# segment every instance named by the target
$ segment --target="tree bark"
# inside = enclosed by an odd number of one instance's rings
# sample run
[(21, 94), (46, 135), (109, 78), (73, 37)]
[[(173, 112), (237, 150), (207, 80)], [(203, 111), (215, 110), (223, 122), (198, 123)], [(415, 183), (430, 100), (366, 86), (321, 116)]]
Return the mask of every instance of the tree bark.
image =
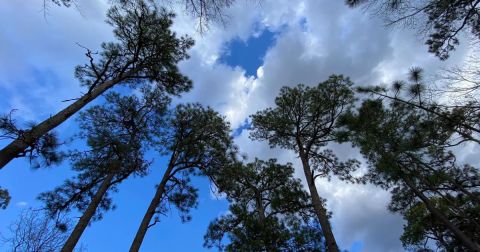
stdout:
[(35, 126), (30, 130), (24, 133), (1, 150), (0, 151), (0, 169), (2, 168), (12, 160), (24, 152), (28, 147), (33, 145), (38, 139), (62, 123), (89, 103), (109, 89), (123, 80), (134, 72), (134, 70), (130, 70), (116, 78), (102, 83), (92, 90), (58, 113)]
[(328, 217), (326, 208), (324, 208), (316, 187), (314, 181), (309, 163), (304, 151), (299, 144), (299, 152), (304, 172), (307, 182), (314, 209), (322, 229), (322, 231), (325, 237), (328, 252), (340, 252), (334, 236)]
[(419, 191), (413, 183), (409, 179), (405, 178), (403, 180), (405, 183), (414, 193), (425, 205), (428, 210), (440, 221), (449, 229), (453, 232), (458, 239), (462, 241), (463, 245), (464, 245), (472, 251), (480, 252), (480, 246), (474, 242), (457, 227), (452, 223), (448, 219), (445, 215), (440, 212), (436, 207), (432, 205), (430, 201), (423, 193)]
[(71, 234), (60, 251), (65, 252), (71, 252), (75, 247), (84, 231), (88, 225), (91, 219), (94, 215), (99, 205), (107, 191), (110, 188), (112, 180), (114, 176), (113, 172), (107, 176), (94, 196), (91, 202), (79, 220)]
[(138, 229), (129, 251), (132, 252), (137, 252), (140, 248), (145, 236), (150, 223), (155, 213), (156, 209), (160, 203), (165, 189), (166, 184), (168, 181), (171, 173), (174, 167), (173, 163), (174, 162), (170, 161), (169, 165), (160, 183), (157, 188), (156, 192), (146, 212)]
[(256, 192), (256, 203), (259, 220), (263, 228), (262, 232), (262, 236), (264, 237), (265, 248), (266, 252), (272, 252), (276, 251), (268, 236), (269, 235), (265, 233), (266, 229), (265, 230), (266, 225), (266, 221), (265, 210), (260, 192)]

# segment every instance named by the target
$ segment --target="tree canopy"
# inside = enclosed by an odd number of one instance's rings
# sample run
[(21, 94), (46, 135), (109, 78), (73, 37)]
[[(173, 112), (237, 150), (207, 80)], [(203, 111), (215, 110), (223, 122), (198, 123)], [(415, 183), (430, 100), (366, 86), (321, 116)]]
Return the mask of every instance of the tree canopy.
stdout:
[(352, 179), (351, 174), (358, 166), (358, 162), (354, 160), (349, 160), (345, 162), (340, 162), (333, 151), (325, 148), (330, 143), (336, 141), (338, 137), (335, 128), (338, 118), (352, 107), (355, 100), (353, 91), (350, 87), (354, 84), (347, 78), (341, 75), (332, 75), (325, 81), (313, 87), (307, 87), (301, 84), (295, 87), (283, 87), (275, 100), (275, 107), (262, 110), (251, 116), (252, 120), (252, 130), (251, 135), (252, 139), (268, 141), (271, 147), (279, 147), (292, 150), (299, 155), (309, 189), (316, 215), (323, 231), (329, 251), (339, 251), (329, 221), (329, 217), (322, 198), (318, 194), (315, 183), (316, 177), (329, 177), (333, 174), (338, 176), (342, 179)]
[(381, 99), (373, 99), (365, 101), (355, 114), (347, 114), (341, 119), (350, 131), (350, 139), (354, 145), (358, 146), (368, 163), (369, 171), (365, 176), (371, 182), (392, 191), (392, 199), (388, 209), (392, 211), (401, 213), (407, 221), (402, 238), (403, 246), (422, 246), (432, 240), (447, 250), (462, 250), (475, 251), (479, 249), (475, 241), (479, 238), (477, 218), (479, 213), (480, 175), (477, 169), (467, 164), (459, 164), (455, 156), (445, 144), (454, 132), (449, 127), (445, 127), (435, 114), (431, 114), (413, 105), (393, 100), (386, 101), (386, 106)]
[(428, 37), (425, 42), (429, 48), (429, 52), (433, 53), (438, 57), (443, 60), (447, 59), (452, 51), (459, 45), (463, 33), (471, 36), (476, 42), (480, 37), (480, 28), (478, 20), (480, 15), (480, 1), (476, 0), (424, 0), (416, 1), (394, 0), (346, 0), (347, 4), (353, 7), (363, 5), (373, 13), (384, 16), (388, 25), (397, 24), (402, 24), (416, 28), (419, 33), (423, 33)]
[(178, 95), (189, 90), (193, 84), (188, 78), (180, 73), (176, 63), (189, 57), (185, 51), (193, 45), (193, 40), (187, 37), (177, 38), (176, 34), (170, 30), (172, 23), (173, 14), (153, 4), (140, 0), (114, 5), (107, 11), (107, 22), (114, 27), (113, 31), (117, 41), (101, 44), (102, 51), (98, 52), (87, 49), (86, 55), (88, 60), (87, 64), (76, 66), (75, 75), (82, 84), (88, 91), (66, 108), (38, 124), (23, 130), (8, 130), (13, 127), (4, 128), (4, 119), (0, 120), (0, 128), (9, 138), (14, 140), (0, 151), (0, 169), (14, 158), (21, 157), (37, 148), (44, 146), (41, 141), (48, 140), (49, 132), (106, 91), (117, 85), (123, 85), (133, 88), (141, 88), (147, 83), (159, 90), (172, 95)]
[(143, 176), (147, 174), (147, 169), (151, 163), (144, 158), (146, 150), (153, 148), (151, 139), (157, 127), (161, 125), (161, 119), (170, 100), (159, 90), (153, 91), (146, 89), (142, 98), (134, 96), (122, 96), (117, 93), (111, 93), (106, 96), (107, 103), (103, 105), (97, 105), (81, 113), (79, 119), (80, 131), (79, 136), (85, 140), (89, 149), (72, 151), (69, 156), (72, 162), (72, 169), (78, 173), (75, 178), (66, 180), (63, 185), (56, 188), (52, 191), (40, 194), (39, 199), (45, 203), (45, 207), (52, 217), (70, 211), (73, 207), (83, 214), (62, 250), (67, 251), (73, 249), (80, 236), (90, 222), (102, 218), (102, 212), (110, 210), (114, 207), (112, 200), (108, 194), (117, 191), (117, 185), (132, 175)]
[[(324, 251), (324, 244), (321, 231), (317, 222), (313, 218), (313, 211), (308, 194), (304, 191), (300, 181), (293, 178), (294, 169), (291, 164), (280, 165), (273, 159), (266, 161), (256, 159), (253, 163), (244, 164), (238, 163), (221, 171), (216, 180), (220, 192), (226, 194), (230, 203), (229, 212), (211, 222), (205, 237), (205, 246), (209, 248), (215, 247), (220, 250), (233, 251)], [(221, 242), (226, 235), (228, 243)]]
[(68, 237), (69, 225), (69, 220), (62, 216), (52, 220), (44, 211), (31, 209), (29, 208), (21, 211), (18, 219), (11, 223), (9, 227), (10, 234), (5, 237), (2, 237), (2, 241), (1, 241), (8, 251), (27, 251), (46, 252), (59, 251)]
[(174, 205), (181, 213), (182, 221), (189, 221), (191, 218), (189, 214), (190, 209), (197, 206), (198, 193), (196, 188), (191, 185), (191, 176), (206, 176), (210, 178), (235, 160), (235, 151), (230, 134), (230, 127), (223, 117), (211, 108), (205, 108), (198, 104), (179, 105), (167, 115), (165, 127), (156, 132), (157, 142), (157, 149), (161, 155), (170, 157), (161, 180), (141, 222), (129, 251), (138, 251), (149, 228), (157, 224), (160, 220), (160, 215), (169, 209), (169, 205)]

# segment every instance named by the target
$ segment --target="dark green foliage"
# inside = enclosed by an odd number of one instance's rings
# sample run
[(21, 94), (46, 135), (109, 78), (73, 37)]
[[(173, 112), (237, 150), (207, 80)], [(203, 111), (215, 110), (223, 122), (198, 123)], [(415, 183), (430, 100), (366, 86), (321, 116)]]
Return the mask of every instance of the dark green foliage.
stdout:
[(299, 155), (316, 214), (324, 234), (328, 250), (332, 252), (339, 251), (329, 220), (329, 214), (324, 205), (325, 201), (319, 196), (315, 183), (316, 178), (321, 177), (330, 178), (331, 175), (336, 175), (343, 180), (353, 180), (351, 173), (358, 168), (359, 164), (354, 160), (340, 163), (333, 152), (325, 148), (331, 142), (338, 141), (341, 135), (337, 134), (336, 127), (338, 118), (352, 107), (354, 100), (354, 94), (351, 88), (353, 84), (349, 79), (339, 75), (331, 75), (329, 79), (313, 87), (306, 87), (301, 84), (293, 88), (283, 87), (275, 100), (276, 107), (263, 110), (252, 116), (253, 130), (250, 135), (252, 139), (263, 140), (268, 140), (271, 147), (279, 147), (292, 150)]
[[(155, 5), (140, 1), (130, 1), (124, 4), (115, 5), (108, 10), (107, 17), (107, 22), (114, 27), (114, 34), (118, 42), (102, 43), (102, 52), (96, 53), (88, 50), (86, 56), (90, 59), (90, 63), (76, 67), (75, 74), (82, 84), (88, 88), (90, 92), (100, 84), (112, 79), (120, 79), (121, 83), (136, 86), (142, 82), (152, 82), (160, 89), (172, 94), (177, 94), (187, 91), (191, 88), (191, 81), (180, 73), (176, 64), (181, 60), (189, 58), (185, 51), (193, 45), (193, 40), (186, 37), (178, 38), (170, 29), (174, 15), (163, 9), (158, 9)], [(95, 61), (97, 53), (100, 59)]]
[(4, 189), (3, 190), (0, 186), (0, 209), (6, 209), (7, 205), (8, 206), (11, 199), (10, 195), (9, 194), (8, 190)]
[[(33, 168), (38, 168), (44, 166), (49, 166), (57, 164), (62, 161), (62, 153), (58, 149), (60, 145), (56, 132), (49, 132), (41, 137), (31, 144), (22, 152), (17, 155), (17, 157), (28, 157)], [(17, 122), (12, 118), (13, 110), (8, 114), (0, 116), (0, 140), (13, 140), (17, 138), (22, 138), (29, 128), (33, 127), (36, 123), (29, 123), (23, 128), (19, 127)]]
[[(480, 107), (477, 100), (466, 98), (462, 105), (441, 104), (432, 98), (439, 95), (425, 87), (423, 76), (423, 69), (416, 67), (410, 70), (409, 77), (409, 82), (399, 81), (395, 81), (392, 85), (391, 91), (384, 87), (376, 86), (358, 88), (358, 91), (382, 98), (385, 98), (396, 104), (413, 107), (411, 109), (421, 110), (427, 116), (429, 121), (425, 123), (424, 127), (436, 127), (432, 129), (428, 132), (439, 136), (433, 135), (429, 136), (431, 141), (436, 141), (436, 145), (447, 146), (453, 146), (458, 145), (464, 142), (472, 142), (480, 144)], [(441, 136), (441, 132), (448, 133)], [(475, 90), (468, 89), (467, 91), (471, 92)]]
[(172, 205), (176, 206), (181, 215), (182, 221), (187, 221), (191, 219), (189, 212), (192, 207), (196, 207), (198, 195), (196, 189), (190, 185), (190, 176), (197, 175), (212, 177), (235, 160), (236, 151), (232, 143), (229, 125), (222, 116), (210, 108), (204, 108), (198, 104), (189, 104), (185, 105), (178, 105), (165, 119), (166, 123), (164, 127), (154, 132), (157, 138), (157, 148), (161, 155), (170, 156), (165, 172), (147, 209), (130, 248), (130, 251), (139, 251), (148, 229), (160, 221), (159, 214), (163, 214)]
[(178, 38), (170, 29), (174, 15), (163, 9), (158, 9), (154, 3), (136, 0), (115, 5), (108, 10), (106, 21), (114, 27), (114, 32), (117, 42), (103, 43), (101, 52), (94, 52), (88, 49), (86, 55), (89, 62), (76, 68), (75, 75), (83, 86), (88, 87), (88, 92), (61, 111), (40, 123), (32, 126), (28, 129), (17, 133), (14, 124), (9, 125), (9, 118), (2, 119), (2, 131), (6, 130), (6, 136), (14, 140), (0, 151), (0, 168), (3, 167), (13, 159), (24, 155), (36, 149), (48, 154), (50, 159), (56, 158), (50, 155), (52, 147), (58, 145), (51, 130), (52, 130), (106, 91), (118, 85), (126, 85), (138, 89), (148, 84), (153, 88), (173, 95), (177, 95), (190, 89), (192, 85), (191, 81), (180, 73), (176, 63), (189, 57), (185, 51), (193, 45), (193, 40), (186, 37)]
[[(116, 191), (116, 185), (132, 175), (142, 176), (146, 174), (149, 163), (143, 157), (146, 150), (153, 144), (151, 140), (152, 134), (161, 121), (161, 117), (165, 112), (169, 99), (163, 95), (162, 91), (145, 89), (142, 99), (135, 96), (127, 96), (123, 97), (116, 93), (111, 93), (106, 96), (107, 104), (95, 106), (80, 114), (78, 121), (81, 129), (79, 136), (87, 141), (88, 150), (82, 151), (77, 150), (70, 153), (70, 159), (72, 163), (72, 169), (79, 173), (75, 178), (66, 180), (64, 184), (50, 192), (43, 193), (39, 196), (40, 200), (44, 201), (47, 209), (53, 215), (76, 208), (82, 212), (88, 205), (92, 196), (96, 193), (101, 184), (109, 174), (114, 173), (114, 177), (108, 191)], [(107, 195), (101, 200), (100, 209), (106, 211), (113, 207), (111, 199)], [(97, 211), (96, 218), (101, 218), (101, 212)]]
[[(171, 204), (175, 205), (182, 214), (182, 220), (189, 220), (190, 218), (188, 214), (189, 210), (197, 205), (197, 190), (190, 185), (190, 175), (211, 177), (224, 167), (229, 164), (234, 157), (233, 148), (229, 125), (222, 116), (212, 109), (203, 107), (199, 104), (188, 104), (186, 105), (178, 105), (170, 114), (166, 119), (167, 122), (163, 130), (157, 132), (158, 141), (157, 150), (163, 155), (170, 155), (170, 160), (169, 164), (172, 167), (162, 200), (168, 200)], [(168, 205), (161, 202), (158, 207), (162, 212)]]
[(324, 148), (327, 144), (337, 140), (336, 123), (340, 115), (351, 108), (355, 99), (351, 87), (353, 83), (341, 75), (331, 75), (329, 79), (313, 87), (308, 87), (301, 84), (295, 87), (283, 87), (275, 101), (276, 107), (263, 110), (251, 116), (253, 127), (250, 138), (258, 140), (268, 140), (271, 147), (279, 147), (293, 150), (298, 154), (302, 148), (305, 153), (305, 158), (309, 160), (311, 165), (321, 177), (330, 177), (333, 173), (343, 179), (351, 179), (350, 173), (357, 168), (358, 163), (352, 160), (345, 163), (340, 162), (332, 151)]
[[(425, 243), (426, 240), (434, 241), (438, 247), (442, 248), (446, 251), (454, 251), (459, 249), (467, 251), (461, 242), (440, 222), (426, 209), (424, 205), (420, 203), (415, 203), (403, 214), (407, 223), (404, 227), (404, 232), (401, 238), (402, 243), (405, 247), (422, 248), (420, 247), (429, 248)], [(478, 204), (473, 204), (468, 197), (462, 195), (455, 197), (450, 196), (446, 198), (432, 198), (432, 201), (438, 209), (441, 209), (444, 213), (448, 214), (448, 218), (452, 220), (458, 220), (458, 214), (462, 214), (463, 221), (456, 222), (465, 233), (471, 237), (478, 237), (480, 229), (478, 224), (480, 220), (480, 208)], [(463, 209), (459, 212), (451, 211), (451, 204), (459, 205)]]
[[(389, 207), (391, 211), (402, 213), (407, 221), (402, 241), (406, 247), (423, 245), (425, 241), (432, 240), (439, 246), (449, 250), (454, 248), (463, 251), (470, 249), (445, 222), (449, 222), (460, 230), (467, 237), (474, 241), (480, 239), (480, 230), (478, 225), (480, 218), (480, 174), (477, 169), (468, 165), (462, 165), (458, 164), (454, 155), (450, 152), (445, 144), (452, 136), (453, 132), (450, 128), (445, 129), (443, 124), (437, 115), (429, 113), (412, 105), (394, 100), (390, 100), (385, 108), (383, 100), (378, 99), (364, 101), (357, 113), (344, 116), (341, 121), (346, 125), (351, 132), (350, 139), (361, 151), (369, 165), (369, 170), (366, 176), (371, 182), (392, 191), (392, 199)], [(442, 221), (433, 211), (438, 211), (446, 217), (446, 221)]]
[(385, 16), (389, 24), (401, 23), (417, 27), (420, 33), (425, 33), (428, 37), (425, 43), (429, 46), (429, 52), (433, 53), (441, 59), (444, 60), (448, 58), (450, 52), (454, 50), (459, 44), (462, 32), (467, 32), (477, 41), (480, 37), (480, 25), (479, 21), (480, 15), (480, 0), (422, 0), (416, 1), (394, 0), (346, 0), (347, 4), (351, 6), (355, 6), (364, 4), (374, 12)]
[[(312, 219), (313, 213), (308, 194), (304, 191), (299, 180), (293, 178), (294, 169), (291, 164), (283, 165), (277, 164), (275, 159), (267, 161), (256, 160), (252, 163), (244, 165), (239, 163), (224, 170), (215, 177), (220, 192), (225, 193), (230, 202), (229, 213), (218, 218), (211, 223), (205, 237), (205, 247), (229, 251), (323, 251), (322, 235), (320, 226)], [(224, 236), (228, 237), (228, 245), (223, 240)]]

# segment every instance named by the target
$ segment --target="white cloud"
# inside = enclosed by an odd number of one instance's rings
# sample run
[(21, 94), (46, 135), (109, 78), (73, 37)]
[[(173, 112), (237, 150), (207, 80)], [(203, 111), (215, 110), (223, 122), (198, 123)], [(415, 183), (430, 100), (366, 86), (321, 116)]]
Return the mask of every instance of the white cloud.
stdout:
[(20, 201), (15, 204), (15, 205), (20, 208), (24, 208), (29, 205), (28, 202), (22, 201)]

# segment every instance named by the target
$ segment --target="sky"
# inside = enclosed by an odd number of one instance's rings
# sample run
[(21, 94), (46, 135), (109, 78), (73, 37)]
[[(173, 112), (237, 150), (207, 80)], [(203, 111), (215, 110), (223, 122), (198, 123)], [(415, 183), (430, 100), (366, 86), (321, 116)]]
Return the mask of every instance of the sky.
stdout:
[[(343, 74), (350, 77), (356, 85), (373, 85), (403, 79), (412, 66), (422, 66), (428, 75), (434, 76), (440, 69), (460, 65), (472, 50), (466, 46), (460, 46), (448, 60), (443, 62), (428, 53), (421, 37), (407, 29), (384, 27), (380, 19), (366, 14), (360, 9), (350, 9), (341, 1), (317, 0), (239, 0), (227, 11), (227, 23), (211, 23), (206, 33), (199, 34), (194, 19), (178, 9), (173, 28), (179, 35), (188, 34), (196, 40), (195, 46), (188, 51), (191, 57), (179, 64), (181, 71), (194, 81), (194, 89), (174, 102), (197, 102), (213, 107), (226, 117), (232, 126), (235, 142), (249, 158), (276, 158), (281, 162), (291, 162), (297, 167), (296, 176), (303, 178), (295, 153), (280, 149), (270, 149), (266, 143), (253, 141), (248, 138), (249, 115), (274, 104), (274, 98), (282, 86), (293, 86), (297, 84), (316, 85), (332, 74)], [(103, 42), (113, 40), (111, 29), (104, 21), (108, 2), (104, 0), (83, 0), (74, 8), (49, 7), (45, 13), (42, 9), (43, 0), (25, 1), (0, 1), (0, 21), (3, 25), (0, 31), (0, 114), (16, 109), (13, 115), (19, 122), (40, 121), (64, 108), (69, 103), (61, 101), (78, 97), (82, 90), (73, 74), (74, 66), (86, 62), (84, 49), (76, 44), (95, 49)], [(386, 210), (390, 194), (372, 185), (350, 185), (334, 179), (330, 181), (317, 181), (317, 187), (321, 196), (327, 199), (327, 208), (333, 213), (331, 221), (334, 233), (341, 248), (353, 251), (377, 252), (404, 251), (399, 240), (403, 223), (401, 216), (390, 213)], [(129, 179), (119, 187), (119, 192), (114, 195), (116, 209), (105, 214), (104, 219), (89, 226), (79, 242), (90, 251), (125, 251), (129, 246), (162, 174), (165, 160), (158, 156), (149, 176)], [(228, 205), (225, 200), (214, 196), (207, 179), (195, 177), (194, 184), (200, 191), (199, 207), (192, 211), (193, 221), (183, 224), (174, 209), (154, 227), (149, 230), (142, 246), (142, 251), (208, 251), (202, 247), (204, 234), (210, 221), (227, 211)], [(37, 170), (31, 169), (26, 160), (16, 159), (0, 171), (0, 185), (9, 189), (12, 199), (9, 208), (0, 212), (0, 233), (7, 235), (7, 228), (22, 209), (30, 207), (37, 208), (42, 206), (36, 199), (38, 193), (52, 189), (74, 174), (69, 169), (68, 162), (59, 166)], [(329, 146), (342, 158), (361, 158), (358, 151), (345, 144)], [(75, 119), (70, 119), (56, 129), (62, 139), (68, 139), (76, 132)], [(464, 148), (460, 159), (465, 160), (476, 160), (478, 149)], [(73, 213), (72, 217), (79, 217), (78, 213)]]

